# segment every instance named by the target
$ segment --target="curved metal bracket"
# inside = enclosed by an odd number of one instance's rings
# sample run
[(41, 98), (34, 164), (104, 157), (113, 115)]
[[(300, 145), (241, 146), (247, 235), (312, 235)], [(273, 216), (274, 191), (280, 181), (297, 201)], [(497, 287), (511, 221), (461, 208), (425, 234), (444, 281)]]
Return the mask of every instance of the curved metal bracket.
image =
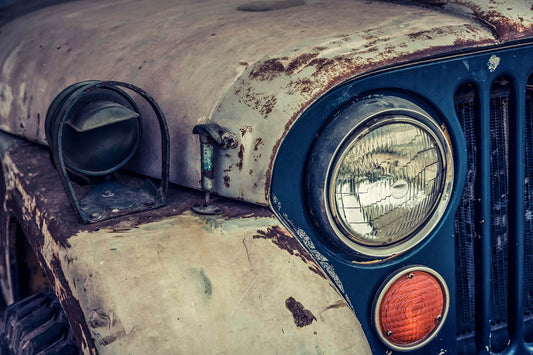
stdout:
[[(153, 98), (143, 90), (131, 84), (114, 81), (87, 81), (85, 85), (77, 85), (72, 93), (66, 97), (59, 107), (53, 114), (57, 114), (51, 125), (51, 138), (49, 143), (54, 163), (58, 171), (61, 183), (65, 190), (70, 203), (80, 220), (84, 223), (91, 223), (131, 213), (152, 209), (166, 205), (168, 191), (170, 151), (168, 127), (163, 112)], [(120, 87), (133, 91), (144, 99), (155, 113), (159, 124), (161, 137), (161, 182), (158, 188), (148, 179), (141, 188), (130, 187), (121, 183), (111, 174), (101, 178), (90, 178), (90, 189), (86, 196), (79, 200), (72, 184), (65, 162), (62, 138), (67, 119), (77, 101), (82, 97), (93, 91), (102, 88), (116, 90)]]

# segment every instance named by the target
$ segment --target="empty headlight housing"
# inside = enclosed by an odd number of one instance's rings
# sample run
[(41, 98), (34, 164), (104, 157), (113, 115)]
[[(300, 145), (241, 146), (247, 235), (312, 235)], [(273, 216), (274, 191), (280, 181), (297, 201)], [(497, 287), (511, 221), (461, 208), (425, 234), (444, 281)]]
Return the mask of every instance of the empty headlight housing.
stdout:
[(444, 126), (438, 122), (434, 115), (409, 100), (394, 95), (373, 95), (353, 103), (334, 117), (319, 137), (313, 149), (308, 167), (308, 180), (307, 184), (311, 213), (321, 229), (335, 240), (361, 254), (373, 257), (383, 257), (401, 253), (422, 241), (437, 224), (448, 203), (453, 181), (453, 164), (451, 150)]

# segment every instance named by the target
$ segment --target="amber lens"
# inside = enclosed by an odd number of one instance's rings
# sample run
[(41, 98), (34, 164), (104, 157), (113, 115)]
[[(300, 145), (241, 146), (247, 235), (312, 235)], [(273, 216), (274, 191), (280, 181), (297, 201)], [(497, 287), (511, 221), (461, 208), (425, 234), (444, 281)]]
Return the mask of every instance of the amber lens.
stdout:
[(399, 278), (386, 290), (379, 306), (379, 325), (385, 338), (392, 343), (399, 346), (410, 346), (423, 340), (431, 334), (438, 326), (442, 319), (445, 308), (446, 298), (440, 282), (432, 275), (423, 271), (411, 271), (404, 274)]

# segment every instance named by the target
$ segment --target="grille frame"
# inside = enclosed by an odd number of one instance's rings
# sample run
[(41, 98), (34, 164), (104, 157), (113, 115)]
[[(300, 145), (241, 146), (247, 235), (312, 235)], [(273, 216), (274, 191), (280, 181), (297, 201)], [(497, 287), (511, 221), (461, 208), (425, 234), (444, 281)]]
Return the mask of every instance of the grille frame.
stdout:
[[(378, 353), (389, 350), (378, 338), (369, 320), (371, 304), (379, 285), (393, 271), (412, 264), (421, 264), (436, 270), (447, 282), (451, 295), (456, 295), (455, 274), (455, 212), (460, 203), (467, 174), (466, 142), (455, 111), (454, 94), (461, 85), (473, 82), (489, 94), (491, 82), (504, 75), (510, 77), (516, 85), (521, 85), (533, 71), (533, 47), (524, 42), (503, 47), (428, 60), (380, 70), (355, 78), (333, 89), (309, 107), (294, 124), (281, 144), (274, 166), (271, 193), (271, 202), (273, 210), (323, 267), (352, 306), (374, 352)], [(328, 236), (316, 228), (314, 215), (306, 197), (308, 191), (304, 183), (308, 166), (316, 163), (309, 155), (316, 139), (336, 114), (356, 98), (391, 92), (422, 103), (440, 117), (448, 129), (445, 133), (452, 142), (455, 176), (455, 185), (448, 207), (439, 223), (429, 237), (414, 248), (400, 255), (376, 260), (356, 261), (353, 254), (326, 241)], [(490, 297), (485, 293), (477, 299), (475, 336), (466, 342), (458, 341), (456, 331), (455, 296), (450, 301), (450, 314), (442, 329), (434, 340), (416, 353), (462, 352), (464, 345), (478, 353), (490, 353)], [(510, 343), (505, 352), (533, 353), (533, 348), (520, 337), (524, 330), (521, 318), (509, 319)], [(490, 283), (490, 248), (481, 242), (481, 249), (489, 258), (483, 257), (476, 261), (476, 272), (479, 291), (485, 291), (484, 286)], [(518, 241), (518, 247), (511, 248), (515, 262), (510, 268), (517, 271), (509, 281), (520, 290), (523, 286), (523, 248), (518, 240), (511, 240), (514, 246)], [(518, 204), (508, 212), (519, 216), (509, 223), (514, 224), (512, 233), (523, 235), (523, 207)], [(511, 292), (508, 300), (519, 302), (512, 307), (515, 313), (523, 309), (523, 295), (519, 292)], [(512, 195), (523, 195), (523, 182), (513, 187)], [(501, 60), (496, 68), (490, 65), (492, 56), (497, 56)], [(521, 159), (518, 152), (517, 164), (513, 163), (510, 169), (516, 169)], [(484, 208), (490, 210), (490, 201), (483, 201)], [(512, 176), (513, 181), (521, 179), (519, 173)], [(520, 139), (512, 142), (517, 146), (521, 144)], [(513, 128), (521, 127), (519, 122)], [(316, 169), (324, 168), (316, 164)]]

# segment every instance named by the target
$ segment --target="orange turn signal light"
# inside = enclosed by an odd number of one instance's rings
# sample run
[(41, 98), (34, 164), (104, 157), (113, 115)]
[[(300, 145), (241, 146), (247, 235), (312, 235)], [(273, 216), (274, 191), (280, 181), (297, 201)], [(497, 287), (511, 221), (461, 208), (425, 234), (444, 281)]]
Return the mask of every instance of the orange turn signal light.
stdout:
[(374, 325), (382, 341), (393, 350), (402, 351), (409, 351), (417, 349), (425, 345), (432, 340), (442, 326), (447, 315), (449, 303), (449, 293), (444, 279), (434, 270), (421, 266), (415, 266), (402, 269), (391, 276), (382, 286), (378, 292), (374, 308)]

